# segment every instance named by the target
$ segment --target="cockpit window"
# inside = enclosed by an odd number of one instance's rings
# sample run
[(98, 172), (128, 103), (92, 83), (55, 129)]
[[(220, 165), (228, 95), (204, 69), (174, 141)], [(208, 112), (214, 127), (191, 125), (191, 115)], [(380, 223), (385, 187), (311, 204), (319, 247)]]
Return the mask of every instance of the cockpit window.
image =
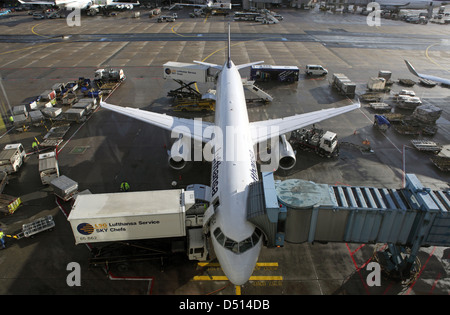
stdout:
[(237, 242), (234, 240), (225, 236), (219, 227), (214, 230), (214, 235), (218, 243), (225, 247), (227, 249), (237, 254), (242, 253), (248, 250), (257, 244), (261, 236), (261, 232), (256, 228), (252, 236), (240, 242)]

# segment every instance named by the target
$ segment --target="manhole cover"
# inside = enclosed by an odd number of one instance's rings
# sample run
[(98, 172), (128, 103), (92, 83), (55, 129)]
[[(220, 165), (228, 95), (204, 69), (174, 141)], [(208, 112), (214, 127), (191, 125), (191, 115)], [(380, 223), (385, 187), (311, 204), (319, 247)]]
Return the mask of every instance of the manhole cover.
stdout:
[(86, 146), (78, 146), (74, 148), (73, 148), (71, 152), (69, 153), (72, 154), (82, 154), (90, 147)]

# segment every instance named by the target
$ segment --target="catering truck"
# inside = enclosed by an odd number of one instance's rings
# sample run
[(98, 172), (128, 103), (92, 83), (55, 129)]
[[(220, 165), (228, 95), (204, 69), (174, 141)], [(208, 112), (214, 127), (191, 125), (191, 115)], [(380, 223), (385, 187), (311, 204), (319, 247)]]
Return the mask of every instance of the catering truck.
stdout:
[(202, 231), (204, 207), (198, 207), (196, 204), (194, 191), (186, 191), (182, 189), (146, 191), (119, 193), (89, 194), (78, 195), (68, 218), (74, 235), (76, 244), (157, 239), (173, 239), (178, 241), (180, 237), (186, 240), (186, 251), (190, 260), (206, 260), (208, 255), (206, 240)]

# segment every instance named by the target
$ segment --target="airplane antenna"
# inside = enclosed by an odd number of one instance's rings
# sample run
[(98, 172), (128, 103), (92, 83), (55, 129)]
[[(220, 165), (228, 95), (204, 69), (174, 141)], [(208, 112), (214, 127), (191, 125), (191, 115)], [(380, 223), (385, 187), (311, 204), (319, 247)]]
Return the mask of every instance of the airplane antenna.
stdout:
[(227, 64), (227, 68), (231, 68), (231, 47), (230, 30), (230, 23), (228, 23), (228, 53)]

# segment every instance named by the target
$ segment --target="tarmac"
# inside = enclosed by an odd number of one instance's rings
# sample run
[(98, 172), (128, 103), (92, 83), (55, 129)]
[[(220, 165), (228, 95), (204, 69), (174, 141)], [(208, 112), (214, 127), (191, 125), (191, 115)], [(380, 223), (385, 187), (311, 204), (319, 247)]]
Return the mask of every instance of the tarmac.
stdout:
[[(190, 62), (197, 60), (222, 64), (225, 59), (225, 32), (227, 24), (231, 20), (233, 62), (239, 64), (261, 60), (273, 65), (293, 65), (320, 64), (329, 70), (329, 76), (310, 78), (301, 74), (299, 81), (293, 84), (265, 83), (259, 85), (275, 98), (270, 104), (250, 103), (248, 107), (250, 121), (283, 117), (315, 110), (346, 105), (353, 101), (334, 93), (329, 83), (332, 73), (343, 73), (356, 83), (358, 95), (365, 93), (367, 81), (381, 70), (391, 70), (393, 79), (408, 78), (419, 81), (408, 72), (403, 59), (410, 61), (419, 72), (449, 78), (450, 57), (447, 25), (411, 25), (404, 22), (382, 19), (380, 27), (369, 27), (363, 15), (287, 9), (276, 9), (285, 18), (279, 24), (265, 25), (253, 22), (233, 22), (231, 17), (189, 18), (189, 9), (177, 11), (179, 18), (173, 23), (158, 23), (143, 13), (139, 19), (124, 11), (115, 17), (82, 17), (80, 26), (69, 27), (65, 19), (35, 20), (22, 11), (0, 17), (0, 73), (7, 98), (1, 93), (2, 117), (7, 117), (8, 106), (23, 104), (35, 98), (56, 83), (76, 80), (80, 77), (93, 78), (95, 69), (108, 67), (123, 68), (127, 79), (108, 99), (108, 103), (181, 116), (171, 110), (167, 91), (178, 87), (175, 82), (163, 79), (162, 65), (169, 61)], [(42, 216), (53, 215), (56, 225), (54, 230), (19, 240), (7, 238), (7, 249), (0, 251), (0, 294), (123, 295), (255, 295), (259, 296), (284, 295), (448, 295), (450, 291), (450, 249), (442, 247), (422, 248), (419, 253), (420, 267), (414, 279), (406, 284), (383, 278), (380, 286), (369, 286), (367, 265), (378, 246), (368, 244), (296, 244), (286, 243), (283, 248), (263, 248), (252, 280), (239, 288), (231, 285), (213, 258), (208, 266), (189, 260), (183, 255), (175, 255), (162, 260), (136, 262), (126, 266), (113, 266), (109, 269), (89, 265), (90, 249), (84, 245), (75, 245), (72, 232), (63, 210), (70, 209), (70, 203), (58, 203), (51, 189), (39, 181), (37, 154), (30, 154), (19, 172), (11, 176), (3, 193), (21, 197), (23, 204), (14, 214), (0, 218), (0, 225), (7, 235), (20, 231), (22, 225)], [(167, 163), (167, 151), (171, 143), (170, 133), (153, 126), (98, 108), (86, 122), (73, 124), (59, 149), (58, 162), (61, 173), (77, 182), (80, 191), (88, 189), (93, 193), (119, 192), (120, 182), (127, 180), (133, 191), (170, 189), (174, 180), (180, 188), (193, 183), (210, 185), (210, 164), (195, 161), (181, 171), (170, 170)], [(317, 126), (338, 133), (339, 140), (360, 146), (368, 139), (373, 152), (365, 153), (352, 146), (342, 147), (338, 159), (322, 159), (312, 153), (298, 152), (296, 165), (292, 170), (275, 172), (276, 179), (298, 178), (324, 184), (339, 184), (394, 188), (402, 187), (405, 173), (415, 173), (424, 186), (438, 190), (448, 189), (450, 176), (436, 168), (425, 153), (416, 151), (409, 143), (413, 136), (402, 135), (391, 129), (384, 133), (373, 127), (373, 111), (363, 102), (361, 109), (322, 122)], [(433, 104), (443, 109), (434, 141), (447, 145), (450, 138), (450, 89), (442, 86), (429, 88), (416, 84), (412, 89), (427, 104)], [(26, 132), (7, 131), (5, 122), (1, 133), (0, 144), (22, 142), (29, 153), (35, 137), (40, 141), (47, 131), (44, 127), (32, 127)], [(67, 266), (73, 262), (80, 264), (81, 286), (68, 286), (71, 269)], [(213, 84), (198, 84), (199, 91), (206, 92)], [(201, 114), (202, 120), (213, 121), (213, 114)], [(404, 88), (395, 82), (390, 95)], [(182, 117), (194, 118), (198, 114), (188, 113)]]

